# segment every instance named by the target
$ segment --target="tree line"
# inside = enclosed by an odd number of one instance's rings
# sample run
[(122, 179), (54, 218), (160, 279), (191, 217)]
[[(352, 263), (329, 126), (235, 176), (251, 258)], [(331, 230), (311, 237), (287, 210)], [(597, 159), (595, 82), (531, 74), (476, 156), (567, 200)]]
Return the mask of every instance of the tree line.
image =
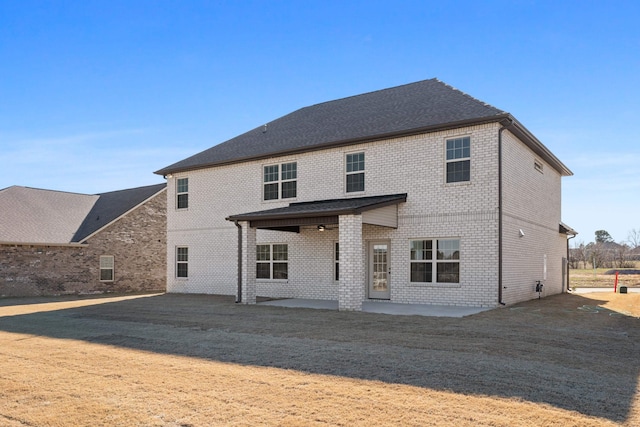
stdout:
[(569, 264), (571, 269), (586, 268), (635, 268), (635, 261), (640, 261), (640, 229), (634, 229), (629, 232), (627, 240), (622, 242), (616, 242), (606, 230), (597, 230), (595, 233), (595, 241), (587, 244), (581, 241), (575, 243), (575, 247), (570, 249)]

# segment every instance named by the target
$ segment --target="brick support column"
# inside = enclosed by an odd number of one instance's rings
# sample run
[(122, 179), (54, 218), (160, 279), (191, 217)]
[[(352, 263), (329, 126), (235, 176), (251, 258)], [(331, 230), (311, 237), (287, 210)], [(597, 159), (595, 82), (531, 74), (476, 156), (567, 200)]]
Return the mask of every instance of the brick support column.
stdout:
[(362, 217), (359, 215), (340, 215), (339, 220), (340, 269), (340, 274), (338, 298), (338, 306), (340, 311), (361, 311), (364, 297), (365, 277), (365, 259), (363, 251), (362, 228)]
[(242, 272), (241, 276), (242, 284), (242, 304), (256, 304), (256, 228), (251, 228), (249, 222), (242, 221), (238, 223), (242, 226)]

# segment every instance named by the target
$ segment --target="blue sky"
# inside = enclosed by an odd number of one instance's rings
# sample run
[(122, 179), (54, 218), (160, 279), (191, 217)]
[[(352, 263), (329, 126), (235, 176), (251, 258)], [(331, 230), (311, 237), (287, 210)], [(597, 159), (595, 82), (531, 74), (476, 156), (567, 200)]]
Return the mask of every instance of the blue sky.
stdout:
[(84, 193), (97, 193), (163, 182), (154, 171), (299, 108), (317, 103), (434, 77), (514, 115), (576, 174), (563, 179), (563, 220), (581, 233), (575, 241), (592, 242), (595, 230), (606, 229), (616, 241), (624, 241), (631, 229), (640, 229), (640, 25), (640, 1), (374, 1), (164, 1), (108, 0), (58, 1), (0, 0), (0, 188), (17, 185)]

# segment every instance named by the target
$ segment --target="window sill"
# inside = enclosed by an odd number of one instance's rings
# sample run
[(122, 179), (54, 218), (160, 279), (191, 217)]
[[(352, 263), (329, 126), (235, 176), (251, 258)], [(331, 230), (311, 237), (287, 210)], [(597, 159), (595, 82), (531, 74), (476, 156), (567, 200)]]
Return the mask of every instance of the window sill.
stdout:
[(256, 279), (256, 283), (287, 283), (289, 282), (288, 279)]
[(471, 185), (472, 183), (473, 182), (469, 180), (470, 181), (447, 182), (445, 180), (444, 186), (460, 186)]
[(461, 288), (461, 284), (459, 283), (425, 283), (411, 282), (408, 286), (415, 288)]

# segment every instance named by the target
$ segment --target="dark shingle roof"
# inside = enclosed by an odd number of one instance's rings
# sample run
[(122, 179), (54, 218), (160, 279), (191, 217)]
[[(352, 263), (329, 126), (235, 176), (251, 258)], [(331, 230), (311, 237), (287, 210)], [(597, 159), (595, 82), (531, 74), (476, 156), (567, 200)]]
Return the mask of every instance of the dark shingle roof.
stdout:
[(195, 155), (155, 172), (162, 175), (170, 173), (266, 157), (273, 155), (311, 150), (415, 132), (471, 122), (495, 121), (508, 116), (505, 112), (476, 99), (436, 79), (431, 79), (305, 107)]
[(247, 221), (300, 218), (307, 217), (352, 214), (358, 214), (368, 210), (375, 209), (395, 204), (402, 202), (406, 202), (407, 193), (399, 194), (355, 198), (335, 199), (308, 202), (292, 203), (286, 207), (272, 209), (242, 214), (233, 215), (227, 218), (229, 221)]
[(0, 191), (0, 242), (22, 243), (69, 244), (72, 238), (80, 225), (94, 206), (100, 196), (64, 192), (18, 186), (12, 186)]
[(138, 205), (157, 193), (166, 187), (166, 183), (98, 194), (99, 198), (74, 235), (72, 242), (81, 242), (93, 233), (116, 219)]

